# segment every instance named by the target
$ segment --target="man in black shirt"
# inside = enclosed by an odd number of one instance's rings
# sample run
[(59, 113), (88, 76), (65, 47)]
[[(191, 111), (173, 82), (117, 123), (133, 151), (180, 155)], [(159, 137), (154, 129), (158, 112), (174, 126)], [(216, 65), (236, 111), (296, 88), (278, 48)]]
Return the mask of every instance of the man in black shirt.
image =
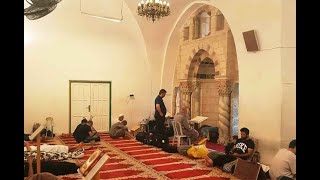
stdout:
[(74, 137), (78, 143), (83, 142), (87, 143), (89, 141), (85, 141), (88, 137), (92, 136), (92, 133), (91, 128), (87, 123), (87, 119), (83, 118), (85, 119), (82, 119), (81, 124), (78, 125), (75, 130), (73, 134)]
[(167, 92), (165, 89), (161, 89), (159, 92), (159, 94), (155, 99), (155, 114), (156, 126), (155, 133), (164, 134), (165, 130), (165, 116), (167, 112), (167, 110), (163, 101), (163, 99), (165, 96)]
[(244, 127), (245, 128), (240, 129), (241, 134), (241, 138), (237, 140), (234, 146), (230, 152), (226, 152), (226, 155), (216, 155), (215, 152), (210, 152), (205, 159), (205, 164), (208, 166), (216, 166), (223, 167), (223, 165), (239, 158), (246, 160), (251, 158), (252, 157), (255, 146), (254, 142), (249, 138), (249, 129)]

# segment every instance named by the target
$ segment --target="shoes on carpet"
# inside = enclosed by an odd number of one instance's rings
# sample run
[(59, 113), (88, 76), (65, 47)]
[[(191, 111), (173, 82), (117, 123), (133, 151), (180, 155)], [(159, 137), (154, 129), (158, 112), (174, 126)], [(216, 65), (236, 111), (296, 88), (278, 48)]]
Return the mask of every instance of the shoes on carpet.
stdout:
[(83, 148), (80, 149), (72, 152), (68, 152), (71, 153), (71, 158), (76, 159), (84, 157), (84, 153), (85, 149)]
[(76, 159), (78, 159), (84, 157), (84, 149), (83, 149), (81, 150), (80, 150), (72, 152), (71, 157), (71, 158)]

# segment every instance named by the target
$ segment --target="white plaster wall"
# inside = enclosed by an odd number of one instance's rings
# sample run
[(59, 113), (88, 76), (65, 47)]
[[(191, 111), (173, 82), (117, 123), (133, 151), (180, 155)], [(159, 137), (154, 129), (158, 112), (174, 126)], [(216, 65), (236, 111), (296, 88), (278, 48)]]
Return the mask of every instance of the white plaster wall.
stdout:
[(283, 91), (282, 100), (282, 111), (281, 134), (281, 147), (288, 147), (289, 142), (294, 139), (296, 139), (296, 1), (288, 0), (282, 0), (282, 35), (281, 33), (282, 60), (281, 69), (282, 67), (282, 87)]
[[(55, 133), (69, 132), (69, 80), (91, 80), (112, 81), (112, 116), (114, 120), (119, 113), (125, 113), (129, 128), (144, 118), (148, 117), (150, 113), (151, 86), (150, 69), (147, 59), (146, 50), (141, 32), (128, 7), (124, 4), (123, 14), (125, 18), (122, 22), (118, 23), (79, 14), (79, 1), (62, 1), (54, 11), (48, 15), (32, 22), (25, 17), (25, 32), (28, 36), (28, 43), (25, 43), (24, 54), (24, 127), (25, 133), (30, 133), (33, 122), (39, 122), (44, 123), (46, 117), (52, 116), (56, 122)], [(135, 100), (131, 101), (127, 104), (126, 101), (129, 94), (135, 94)]]

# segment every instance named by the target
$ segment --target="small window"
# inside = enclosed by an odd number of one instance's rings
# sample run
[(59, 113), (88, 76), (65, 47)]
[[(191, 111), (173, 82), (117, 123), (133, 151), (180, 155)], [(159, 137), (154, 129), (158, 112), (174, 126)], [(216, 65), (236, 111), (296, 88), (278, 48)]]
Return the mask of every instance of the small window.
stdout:
[(193, 23), (194, 21), (194, 30), (193, 39), (198, 39), (199, 38), (200, 28), (200, 18), (199, 20), (198, 16), (195, 17)]
[(183, 36), (184, 40), (189, 40), (189, 26), (187, 27), (185, 27), (183, 31)]
[(216, 28), (217, 31), (225, 29), (224, 28), (224, 18), (223, 14), (219, 14), (218, 16), (217, 14)]

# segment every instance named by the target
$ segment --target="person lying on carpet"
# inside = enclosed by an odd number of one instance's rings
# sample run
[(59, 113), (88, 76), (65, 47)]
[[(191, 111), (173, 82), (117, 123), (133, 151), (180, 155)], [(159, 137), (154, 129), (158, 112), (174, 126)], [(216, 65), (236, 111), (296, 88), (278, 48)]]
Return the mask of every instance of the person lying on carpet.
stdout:
[(111, 126), (110, 133), (110, 137), (114, 139), (121, 138), (119, 137), (128, 138), (132, 139), (133, 138), (131, 134), (128, 131), (127, 122), (126, 120), (122, 120), (122, 121), (116, 123)]
[(36, 180), (40, 179), (51, 180), (61, 179), (56, 176), (62, 175), (73, 174), (77, 173), (77, 169), (83, 165), (83, 163), (79, 161), (77, 161), (74, 163), (62, 161), (41, 161), (41, 171), (40, 175), (34, 175), (34, 173), (32, 173), (36, 171), (36, 163), (33, 158), (34, 157), (30, 156), (27, 158), (27, 162), (24, 163), (24, 174), (25, 180)]
[[(40, 145), (40, 153), (41, 151), (40, 159), (48, 161), (49, 160), (65, 160), (69, 158), (82, 158), (84, 155), (84, 150), (82, 147), (82, 143), (79, 144), (74, 146), (58, 145), (54, 145), (44, 144)], [(30, 156), (36, 157), (37, 151), (36, 153), (37, 147), (38, 146), (30, 146), (29, 142), (25, 141), (24, 154), (24, 160), (27, 161), (27, 158)]]
[(221, 154), (213, 151), (213, 152), (208, 153), (208, 154), (205, 158), (205, 165), (209, 167), (215, 166), (219, 167), (223, 167), (225, 164), (230, 163), (234, 161), (238, 158), (245, 159), (243, 160), (248, 160), (252, 157), (254, 148), (255, 146), (254, 142), (249, 138), (249, 129), (247, 128), (241, 128), (240, 130), (241, 134), (241, 138), (237, 140), (235, 144), (230, 153), (226, 154)]
[[(25, 176), (24, 180), (36, 180), (40, 179), (51, 180), (59, 180), (61, 179), (52, 174), (47, 172), (42, 172), (38, 174), (34, 174), (33, 171), (34, 173), (33, 164), (33, 158), (30, 156), (27, 161), (28, 162), (28, 166), (27, 166), (28, 168), (25, 167), (25, 171), (27, 168), (28, 175), (27, 177)], [(26, 167), (26, 164), (25, 165)]]
[[(78, 144), (73, 146), (61, 145), (44, 144), (40, 145), (40, 151), (49, 152), (53, 152), (64, 153), (73, 152), (78, 150), (82, 150), (83, 143), (82, 142)], [(37, 146), (30, 145), (30, 143), (26, 141), (24, 141), (24, 146), (25, 144), (24, 151), (35, 151), (37, 150)]]

